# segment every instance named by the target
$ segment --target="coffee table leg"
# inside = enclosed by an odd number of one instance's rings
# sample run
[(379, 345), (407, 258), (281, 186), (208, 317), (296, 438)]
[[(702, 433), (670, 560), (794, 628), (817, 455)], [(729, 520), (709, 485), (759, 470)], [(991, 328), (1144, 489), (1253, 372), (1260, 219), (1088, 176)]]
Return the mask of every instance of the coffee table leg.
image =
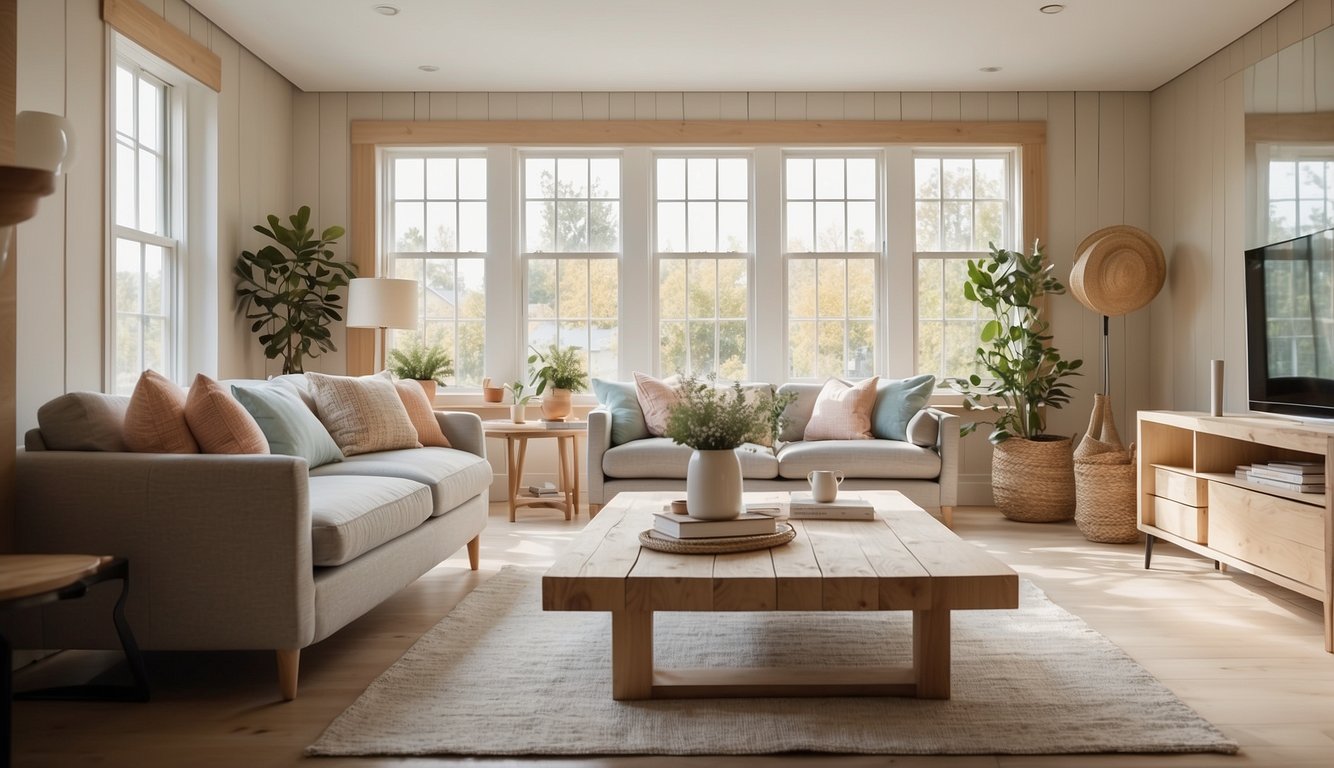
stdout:
[(913, 611), (913, 665), (916, 683), (916, 694), (917, 698), (940, 699), (950, 699), (951, 627), (949, 609)]
[(627, 611), (612, 611), (612, 695), (614, 700), (630, 700), (647, 699), (651, 697), (653, 672), (653, 623), (652, 612)]

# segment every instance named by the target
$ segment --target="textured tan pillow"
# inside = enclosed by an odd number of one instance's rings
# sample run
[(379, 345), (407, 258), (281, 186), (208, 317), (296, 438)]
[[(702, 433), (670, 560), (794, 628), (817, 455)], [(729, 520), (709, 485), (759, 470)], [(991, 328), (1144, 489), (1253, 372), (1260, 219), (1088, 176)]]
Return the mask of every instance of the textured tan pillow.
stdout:
[(153, 370), (146, 370), (142, 374), (133, 391), (125, 413), (124, 434), (125, 445), (131, 452), (174, 453), (199, 453), (199, 448), (188, 426), (185, 415), (185, 392), (175, 383)]
[(219, 382), (198, 373), (185, 400), (185, 417), (190, 430), (203, 453), (212, 454), (270, 454), (269, 445), (261, 428), (248, 411)]
[(648, 430), (654, 436), (660, 437), (665, 435), (670, 409), (681, 399), (677, 387), (678, 379), (675, 375), (666, 380), (660, 380), (642, 373), (634, 372), (636, 395), (641, 407)]
[(424, 446), (451, 447), (436, 418), (430, 402), (420, 384), (413, 380), (395, 380), (394, 385), (404, 407), (416, 431), (419, 442)]
[(816, 400), (811, 418), (805, 429), (803, 440), (862, 439), (872, 439), (871, 426), (871, 415), (876, 399), (878, 377), (873, 377), (854, 385), (832, 378), (826, 382)]
[(422, 447), (417, 438), (417, 432), (392, 382), (384, 376), (376, 375), (361, 377), (334, 376), (307, 372), (306, 377), (312, 386), (320, 420), (346, 456), (389, 450)]

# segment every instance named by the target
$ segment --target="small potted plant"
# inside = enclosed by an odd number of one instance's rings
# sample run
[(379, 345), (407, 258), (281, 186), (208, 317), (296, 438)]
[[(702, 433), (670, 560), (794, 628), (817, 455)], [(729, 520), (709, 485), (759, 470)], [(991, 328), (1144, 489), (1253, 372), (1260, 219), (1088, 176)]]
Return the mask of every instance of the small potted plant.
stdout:
[(549, 420), (564, 420), (571, 412), (571, 394), (585, 390), (588, 385), (588, 375), (583, 365), (579, 347), (572, 346), (561, 348), (553, 343), (545, 353), (531, 347), (532, 351), (528, 358), (528, 364), (534, 367), (530, 383), (536, 386), (535, 395), (544, 395), (541, 403), (543, 418)]
[(420, 383), (429, 400), (434, 401), (437, 385), (444, 385), (443, 378), (452, 375), (454, 371), (451, 358), (443, 347), (423, 344), (416, 338), (403, 346), (392, 349), (388, 352), (387, 368), (395, 376), (402, 379), (413, 379)]
[(511, 407), (511, 421), (516, 424), (521, 424), (525, 422), (525, 415), (526, 409), (533, 395), (529, 394), (525, 394), (525, 384), (521, 381), (517, 380), (503, 387), (511, 392), (514, 401)]

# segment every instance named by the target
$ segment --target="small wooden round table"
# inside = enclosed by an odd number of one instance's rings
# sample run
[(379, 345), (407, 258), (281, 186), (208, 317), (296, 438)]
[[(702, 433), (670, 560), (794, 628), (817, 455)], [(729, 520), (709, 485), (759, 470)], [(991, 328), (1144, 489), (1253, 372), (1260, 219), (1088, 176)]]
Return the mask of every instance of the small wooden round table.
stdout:
[[(587, 432), (586, 422), (526, 422), (517, 424), (509, 420), (484, 420), (483, 424), (485, 436), (506, 439), (509, 515), (510, 522), (515, 522), (517, 508), (524, 506), (541, 506), (563, 510), (566, 521), (578, 514), (581, 470), (577, 438)], [(556, 438), (558, 450), (558, 486), (562, 493), (557, 497), (519, 496), (528, 440), (543, 437)]]

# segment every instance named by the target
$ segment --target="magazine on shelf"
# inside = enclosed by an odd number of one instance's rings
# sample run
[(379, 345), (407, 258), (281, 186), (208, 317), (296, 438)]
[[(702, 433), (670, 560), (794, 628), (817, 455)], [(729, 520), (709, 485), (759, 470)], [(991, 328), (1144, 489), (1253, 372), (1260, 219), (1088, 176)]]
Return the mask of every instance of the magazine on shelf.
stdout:
[(1315, 474), (1325, 474), (1325, 463), (1314, 461), (1272, 461), (1265, 464), (1255, 464), (1254, 467), (1263, 467), (1272, 470), (1286, 472), (1292, 474), (1310, 475)]
[(1308, 493), (1324, 493), (1326, 488), (1324, 482), (1312, 483), (1296, 483), (1277, 480), (1252, 475), (1249, 479), (1250, 482), (1261, 486), (1277, 488), (1295, 492)]
[(1316, 473), (1297, 473), (1284, 470), (1277, 470), (1268, 465), (1256, 464), (1249, 469), (1253, 478), (1262, 478), (1299, 484), (1323, 483), (1326, 479), (1323, 471)]
[(559, 497), (564, 495), (563, 491), (550, 482), (546, 482), (541, 485), (531, 485), (527, 487), (528, 493), (533, 496), (544, 497), (550, 496), (553, 497)]
[(657, 532), (679, 539), (694, 539), (773, 534), (777, 531), (775, 519), (771, 517), (752, 513), (744, 513), (736, 518), (725, 520), (703, 520), (670, 513), (654, 513), (654, 528)]
[(547, 429), (587, 430), (587, 421), (566, 421), (541, 419), (539, 423)]
[(874, 507), (869, 501), (842, 493), (832, 502), (816, 502), (810, 492), (795, 492), (790, 495), (789, 508), (789, 516), (793, 519), (865, 520), (871, 520), (876, 518)]

